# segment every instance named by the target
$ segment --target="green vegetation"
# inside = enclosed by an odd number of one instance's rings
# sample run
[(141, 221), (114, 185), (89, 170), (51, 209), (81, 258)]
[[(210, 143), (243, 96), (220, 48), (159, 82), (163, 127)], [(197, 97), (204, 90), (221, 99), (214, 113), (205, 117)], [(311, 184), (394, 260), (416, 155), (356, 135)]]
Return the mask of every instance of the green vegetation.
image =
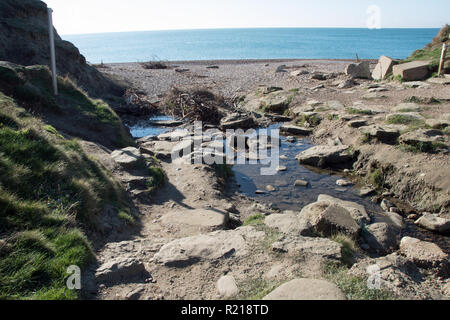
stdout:
[(262, 214), (258, 213), (258, 214), (253, 215), (246, 219), (244, 222), (243, 226), (258, 225), (263, 225), (264, 223), (265, 216)]
[(149, 169), (149, 175), (150, 177), (147, 182), (147, 187), (151, 190), (155, 190), (153, 189), (158, 188), (163, 185), (164, 185), (165, 181), (165, 174), (163, 170), (159, 167), (154, 166), (150, 166)]
[(296, 124), (300, 126), (304, 126), (307, 122), (309, 125), (309, 126), (314, 127), (318, 126), (321, 122), (321, 118), (315, 114), (303, 114), (298, 118), (296, 120)]
[(329, 119), (327, 120), (333, 121), (335, 120), (339, 120), (339, 115), (335, 114), (329, 114), (327, 118)]
[(346, 109), (347, 113), (352, 114), (369, 115), (373, 115), (374, 113), (370, 110), (361, 109), (349, 107), (349, 108)]
[(213, 164), (213, 166), (220, 177), (226, 180), (227, 179), (234, 176), (234, 174), (232, 170), (232, 165), (226, 164)]
[(396, 124), (409, 125), (417, 127), (424, 127), (425, 125), (425, 121), (414, 116), (405, 114), (396, 114), (392, 116), (387, 120), (388, 125), (389, 124)]
[(332, 240), (342, 245), (341, 253), (342, 257), (342, 262), (346, 265), (351, 266), (351, 265), (353, 261), (354, 254), (357, 250), (357, 246), (355, 240), (345, 234), (339, 233), (332, 236), (331, 239)]
[[(113, 123), (112, 128), (119, 130), (120, 121), (104, 102), (90, 100), (85, 94), (77, 90), (68, 80), (59, 78), (61, 97), (56, 100), (46, 91), (47, 86), (39, 75), (48, 74), (48, 70), (42, 67), (19, 68), (17, 72), (8, 68), (0, 67), (0, 97), (0, 299), (74, 299), (79, 297), (79, 292), (66, 289), (67, 267), (77, 265), (83, 270), (94, 257), (91, 246), (86, 235), (100, 230), (100, 214), (106, 205), (117, 208), (118, 218), (131, 222), (125, 191), (94, 158), (88, 157), (75, 139), (65, 139), (52, 125), (46, 124), (34, 117), (21, 106), (35, 112), (44, 111), (57, 114), (74, 111), (74, 118), (91, 119), (94, 126)], [(20, 82), (25, 78), (29, 80), (24, 83)], [(75, 113), (78, 108), (83, 113)], [(11, 82), (5, 85), (5, 79)]]
[(268, 280), (261, 277), (257, 278), (249, 279), (239, 284), (240, 292), (236, 299), (241, 300), (261, 300), (265, 296), (284, 283), (280, 281)]
[(438, 104), (442, 103), (442, 101), (433, 97), (430, 98), (426, 97), (422, 97), (412, 96), (405, 99), (404, 98), (404, 102), (409, 103), (428, 104)]
[(418, 50), (417, 50), (410, 56), (404, 60), (403, 59), (403, 63), (410, 62), (418, 60), (427, 60), (431, 61), (430, 64), (430, 68), (433, 69), (437, 69), (439, 66), (440, 56), (441, 58), (442, 47), (430, 48), (426, 47), (426, 48)]
[(436, 142), (424, 142), (418, 141), (417, 143), (411, 144), (405, 144), (399, 145), (400, 150), (405, 151), (403, 152), (422, 153), (420, 152), (429, 153), (436, 153), (441, 149), (446, 149), (447, 147), (448, 146), (444, 143)]
[(376, 169), (370, 174), (369, 178), (369, 182), (378, 189), (381, 189), (384, 185), (384, 176), (381, 170), (380, 169)]
[(391, 293), (384, 290), (372, 289), (368, 289), (366, 279), (360, 277), (356, 277), (348, 274), (348, 268), (344, 265), (335, 262), (327, 261), (322, 264), (322, 267), (324, 275), (328, 280), (335, 283), (344, 293), (349, 300), (391, 300), (395, 298)]

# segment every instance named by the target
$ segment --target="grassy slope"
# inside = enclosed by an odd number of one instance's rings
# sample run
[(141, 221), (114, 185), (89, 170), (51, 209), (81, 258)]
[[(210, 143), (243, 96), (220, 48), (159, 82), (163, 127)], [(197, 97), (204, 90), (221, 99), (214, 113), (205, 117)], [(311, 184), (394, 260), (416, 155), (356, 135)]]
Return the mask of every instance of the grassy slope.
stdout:
[(104, 102), (91, 100), (68, 80), (59, 78), (61, 97), (56, 101), (49, 93), (49, 85), (45, 80), (49, 71), (43, 67), (21, 68), (14, 70), (0, 67), (0, 299), (73, 299), (79, 297), (77, 292), (66, 289), (67, 267), (75, 264), (83, 269), (93, 258), (93, 251), (85, 234), (98, 228), (99, 215), (106, 204), (115, 206), (120, 213), (127, 209), (124, 191), (99, 163), (85, 154), (75, 139), (62, 135), (52, 126), (34, 115), (41, 114), (71, 112), (75, 117), (95, 124), (100, 135), (104, 127), (116, 128), (117, 132), (113, 137), (119, 147), (130, 140), (121, 130), (120, 120)]

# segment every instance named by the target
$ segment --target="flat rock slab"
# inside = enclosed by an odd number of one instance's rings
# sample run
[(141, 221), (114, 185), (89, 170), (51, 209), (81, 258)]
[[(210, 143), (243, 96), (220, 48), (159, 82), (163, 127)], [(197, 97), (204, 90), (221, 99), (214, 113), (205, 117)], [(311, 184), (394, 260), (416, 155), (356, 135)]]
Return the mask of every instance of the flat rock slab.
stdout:
[(393, 72), (394, 76), (400, 76), (403, 80), (408, 81), (422, 80), (422, 79), (426, 78), (429, 73), (429, 61), (414, 61), (412, 62), (406, 63), (393, 66)]
[(146, 272), (145, 268), (144, 263), (133, 257), (121, 257), (109, 261), (101, 265), (97, 270), (95, 275), (97, 282), (102, 283), (114, 283), (124, 281), (131, 278), (142, 275)]
[(390, 144), (394, 144), (397, 140), (400, 135), (400, 131), (397, 129), (389, 127), (390, 126), (370, 125), (372, 126), (364, 126), (360, 128), (361, 133), (362, 133), (369, 136), (370, 138), (374, 138), (378, 140), (383, 143)]
[(338, 164), (344, 164), (348, 162), (352, 159), (352, 156), (347, 153), (349, 147), (344, 145), (337, 146), (319, 145), (306, 150), (297, 155), (296, 158), (300, 164), (304, 164), (313, 166), (322, 167), (330, 166)]
[(323, 259), (328, 259), (337, 260), (341, 259), (341, 250), (342, 246), (338, 243), (326, 238), (297, 237), (286, 237), (288, 238), (272, 243), (272, 250), (278, 252), (287, 253), (293, 256), (303, 256), (310, 257), (314, 256)]
[(111, 154), (111, 158), (117, 163), (122, 166), (127, 168), (131, 168), (135, 166), (142, 158), (141, 152), (136, 148), (132, 147), (128, 147), (123, 149), (113, 151)]
[(200, 209), (195, 209), (191, 210), (178, 210), (174, 211), (164, 214), (161, 218), (161, 222), (166, 225), (184, 225), (198, 227), (210, 231), (214, 231), (220, 229), (224, 227), (228, 221), (229, 217), (229, 213), (212, 210)]
[(233, 256), (243, 256), (249, 253), (249, 249), (248, 242), (255, 241), (264, 238), (264, 232), (260, 232), (251, 227), (244, 227), (233, 230), (227, 231), (216, 231), (211, 233), (195, 236), (175, 240), (163, 246), (160, 250), (154, 257), (155, 263), (163, 264), (168, 267), (182, 268), (203, 261), (212, 261), (229, 258)]
[(414, 223), (428, 230), (439, 233), (446, 234), (450, 233), (450, 220), (440, 217), (436, 214), (425, 214)]
[(372, 73), (372, 78), (376, 80), (383, 80), (386, 76), (387, 74), (391, 73), (394, 65), (394, 63), (393, 59), (383, 55), (379, 59), (378, 63)]
[(314, 232), (312, 226), (307, 220), (301, 219), (298, 215), (294, 214), (272, 214), (265, 218), (264, 222), (268, 227), (276, 229), (284, 234), (288, 235), (303, 236), (313, 236)]
[(301, 127), (293, 125), (284, 125), (280, 127), (280, 130), (281, 132), (293, 135), (304, 136), (310, 135), (313, 131), (312, 129)]
[(448, 264), (448, 255), (441, 250), (436, 244), (409, 237), (403, 237), (400, 243), (400, 252), (404, 254), (407, 258), (419, 266), (426, 267), (440, 267)]
[(346, 300), (346, 298), (342, 291), (335, 285), (327, 281), (323, 280), (301, 278), (292, 280), (282, 285), (264, 297), (263, 300)]

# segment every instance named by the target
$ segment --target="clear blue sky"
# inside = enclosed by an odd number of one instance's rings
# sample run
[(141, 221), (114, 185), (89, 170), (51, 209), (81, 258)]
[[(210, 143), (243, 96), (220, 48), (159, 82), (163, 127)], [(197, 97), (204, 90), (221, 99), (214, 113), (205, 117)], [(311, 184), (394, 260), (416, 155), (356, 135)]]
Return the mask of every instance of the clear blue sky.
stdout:
[(54, 11), (54, 23), (60, 34), (75, 34), (109, 32), (180, 29), (215, 28), (227, 28), (286, 27), (366, 27), (368, 16), (366, 11), (369, 6), (376, 5), (381, 9), (381, 28), (438, 28), (446, 23), (450, 23), (450, 0), (308, 0), (71, 0), (44, 0)]

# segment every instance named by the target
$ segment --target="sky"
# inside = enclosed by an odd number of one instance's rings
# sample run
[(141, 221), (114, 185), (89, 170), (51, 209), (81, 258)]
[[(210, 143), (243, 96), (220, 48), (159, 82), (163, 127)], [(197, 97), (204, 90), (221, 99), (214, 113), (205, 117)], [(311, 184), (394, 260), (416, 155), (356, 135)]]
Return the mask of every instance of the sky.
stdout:
[[(54, 24), (60, 35), (112, 32), (161, 30), (225, 28), (293, 27), (344, 27), (365, 28), (369, 25), (384, 28), (440, 28), (446, 23), (450, 23), (450, 0), (297, 0), (133, 0), (44, 0), (54, 11)], [(379, 10), (367, 12), (369, 7), (375, 5)]]

